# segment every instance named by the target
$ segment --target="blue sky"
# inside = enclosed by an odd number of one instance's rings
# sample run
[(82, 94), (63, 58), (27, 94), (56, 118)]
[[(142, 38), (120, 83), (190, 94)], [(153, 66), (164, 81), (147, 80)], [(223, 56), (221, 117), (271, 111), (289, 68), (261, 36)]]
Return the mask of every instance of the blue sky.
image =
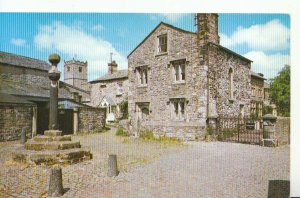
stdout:
[[(109, 52), (113, 52), (113, 57), (119, 65), (120, 70), (127, 68), (127, 55), (162, 21), (186, 30), (192, 31), (196, 30), (194, 18), (194, 14), (152, 14), (98, 13), (0, 13), (0, 22), (1, 28), (0, 46), (0, 50), (21, 55), (39, 59), (46, 60), (49, 54), (54, 52), (61, 55), (62, 61), (59, 66), (60, 71), (63, 71), (63, 61), (75, 58), (84, 61), (88, 61), (89, 68), (88, 79), (92, 80), (103, 75), (107, 72), (107, 63), (110, 59)], [(252, 64), (252, 70), (256, 72), (261, 72), (268, 78), (274, 77), (285, 64), (290, 64), (290, 17), (286, 14), (219, 14), (219, 33), (222, 45), (254, 61)]]

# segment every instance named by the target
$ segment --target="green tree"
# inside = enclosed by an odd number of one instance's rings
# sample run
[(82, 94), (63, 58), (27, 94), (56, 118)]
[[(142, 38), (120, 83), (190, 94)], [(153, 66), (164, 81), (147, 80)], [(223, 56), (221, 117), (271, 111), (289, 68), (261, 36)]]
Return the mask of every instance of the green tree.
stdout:
[(270, 88), (270, 96), (272, 101), (277, 107), (277, 108), (279, 115), (286, 116), (290, 116), (290, 67), (289, 65), (285, 65), (285, 66), (278, 74), (275, 78), (271, 79)]

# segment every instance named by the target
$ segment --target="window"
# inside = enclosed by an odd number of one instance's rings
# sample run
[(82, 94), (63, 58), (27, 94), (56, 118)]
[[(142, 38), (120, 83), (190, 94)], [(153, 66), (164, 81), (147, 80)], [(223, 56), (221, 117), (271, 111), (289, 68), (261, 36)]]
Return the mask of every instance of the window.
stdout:
[(149, 109), (149, 104), (151, 103), (147, 102), (142, 102), (144, 103), (137, 103), (137, 108), (138, 118), (139, 120), (143, 120), (145, 121), (149, 119), (150, 112)]
[(159, 53), (163, 53), (167, 52), (167, 35), (165, 34), (166, 35), (162, 35), (158, 37), (158, 51)]
[(79, 72), (82, 72), (82, 67), (79, 67)]
[(70, 67), (68, 65), (67, 69), (68, 73), (70, 71)]
[(148, 75), (147, 66), (141, 66), (143, 67), (138, 67), (137, 70), (137, 76), (138, 84), (140, 85), (144, 85), (145, 87), (148, 83)]
[(172, 106), (171, 104), (171, 119), (174, 120), (184, 120), (185, 116), (185, 99), (181, 98), (182, 99), (172, 99), (171, 102)]
[(256, 87), (252, 86), (252, 96), (255, 96), (255, 88)]
[(173, 67), (173, 71), (174, 79), (175, 82), (181, 82), (185, 81), (185, 61), (177, 61), (172, 63)]
[(118, 83), (117, 91), (117, 95), (122, 95), (123, 93), (122, 83)]
[(244, 105), (241, 104), (240, 107), (240, 116), (243, 117), (244, 117)]
[(233, 99), (233, 70), (231, 67), (229, 70), (229, 82), (230, 80), (229, 85), (229, 93), (230, 99)]

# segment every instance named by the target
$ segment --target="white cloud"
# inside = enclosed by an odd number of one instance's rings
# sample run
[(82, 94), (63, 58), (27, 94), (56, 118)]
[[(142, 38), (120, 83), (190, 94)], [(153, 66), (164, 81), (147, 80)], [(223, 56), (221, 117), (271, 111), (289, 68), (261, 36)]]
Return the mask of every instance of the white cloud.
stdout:
[(12, 38), (11, 41), (12, 44), (18, 46), (25, 46), (27, 42), (26, 41), (26, 40), (19, 38)]
[(290, 42), (290, 30), (285, 26), (284, 26), (279, 20), (275, 19), (264, 24), (259, 24), (253, 25), (248, 28), (240, 27), (235, 30), (232, 35), (229, 36), (224, 34), (220, 33), (221, 41), (221, 45), (228, 47), (236, 46), (237, 45), (246, 44), (250, 49), (254, 50), (267, 51), (267, 50), (272, 51), (276, 51), (283, 50), (289, 48)]
[[(113, 58), (118, 64), (120, 69), (127, 69), (127, 58), (122, 55), (108, 42), (99, 37), (95, 37), (82, 30), (79, 26), (68, 26), (60, 22), (55, 22), (49, 25), (44, 25), (39, 28), (39, 32), (37, 34), (34, 38), (34, 42), (39, 49), (46, 49), (52, 52), (61, 53), (62, 59), (68, 59), (72, 58), (76, 55), (80, 60), (88, 60), (88, 76), (90, 81), (106, 73), (107, 69), (107, 64), (110, 59), (110, 53), (113, 52)], [(66, 54), (66, 57), (62, 56)]]
[(262, 73), (264, 74), (265, 78), (269, 79), (275, 77), (278, 73), (284, 66), (286, 64), (290, 65), (290, 57), (291, 56), (278, 53), (276, 54), (266, 55), (264, 52), (260, 51), (252, 51), (245, 54), (244, 55), (244, 56), (253, 61), (252, 66), (252, 71)]
[(92, 29), (92, 30), (99, 31), (103, 30), (106, 28), (104, 26), (100, 24), (97, 24), (93, 26)]
[(176, 22), (181, 18), (187, 14), (185, 13), (162, 13), (158, 14), (151, 14), (150, 17), (151, 20), (158, 20), (158, 19), (162, 20), (166, 19), (168, 21), (172, 22)]

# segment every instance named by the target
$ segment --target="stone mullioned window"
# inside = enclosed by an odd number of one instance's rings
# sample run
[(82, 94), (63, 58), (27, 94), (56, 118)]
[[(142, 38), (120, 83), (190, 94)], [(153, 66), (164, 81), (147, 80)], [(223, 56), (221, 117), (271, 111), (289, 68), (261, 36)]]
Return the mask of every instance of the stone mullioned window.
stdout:
[(184, 121), (185, 119), (185, 99), (183, 98), (177, 98), (175, 99), (170, 99), (171, 105), (171, 120), (178, 121)]
[(163, 34), (163, 35), (158, 36), (158, 53), (166, 53), (168, 49), (167, 44), (167, 34)]
[(185, 59), (181, 60), (171, 61), (172, 69), (172, 75), (173, 83), (184, 83), (186, 78), (186, 63), (187, 63)]
[(136, 68), (137, 74), (137, 81), (139, 86), (147, 86), (148, 82), (148, 67), (146, 66), (141, 66)]

